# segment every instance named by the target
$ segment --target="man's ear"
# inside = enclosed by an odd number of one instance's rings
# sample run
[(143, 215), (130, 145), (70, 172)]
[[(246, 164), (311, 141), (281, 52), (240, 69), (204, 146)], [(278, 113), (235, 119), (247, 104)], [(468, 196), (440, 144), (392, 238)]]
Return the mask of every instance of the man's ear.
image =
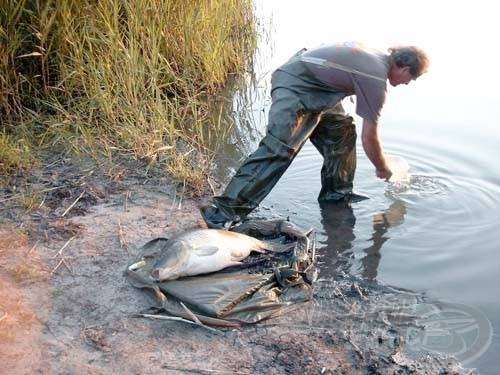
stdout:
[(402, 66), (402, 71), (405, 72), (411, 73), (410, 72), (410, 68), (411, 70), (410, 66), (404, 66), (403, 68)]

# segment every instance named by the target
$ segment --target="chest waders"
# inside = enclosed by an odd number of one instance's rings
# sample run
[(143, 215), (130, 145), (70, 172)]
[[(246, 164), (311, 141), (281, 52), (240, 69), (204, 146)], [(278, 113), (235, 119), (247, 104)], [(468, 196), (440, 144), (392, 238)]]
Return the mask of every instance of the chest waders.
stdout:
[(347, 194), (351, 193), (356, 164), (355, 146), (356, 142), (356, 132), (352, 117), (345, 114), (340, 102), (347, 94), (328, 86), (317, 80), (299, 59), (300, 52), (272, 74), (272, 103), (269, 111), (267, 132), (256, 150), (243, 163), (227, 186), (223, 194), (213, 198), (214, 205), (200, 208), (202, 215), (209, 227), (223, 227), (226, 222), (243, 220), (269, 193), (289, 166), (308, 138), (323, 156), (324, 162), (321, 172), (322, 188), (318, 200), (323, 201), (343, 199)]

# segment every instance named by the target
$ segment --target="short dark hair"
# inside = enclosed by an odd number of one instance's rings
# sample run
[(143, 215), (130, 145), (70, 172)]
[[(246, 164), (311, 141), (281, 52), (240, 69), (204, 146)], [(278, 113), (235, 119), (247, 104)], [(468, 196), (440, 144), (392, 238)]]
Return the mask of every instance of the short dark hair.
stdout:
[(388, 49), (392, 62), (396, 64), (399, 67), (403, 67), (407, 66), (410, 67), (410, 72), (415, 78), (426, 72), (429, 64), (429, 60), (427, 54), (421, 49), (417, 47), (413, 46), (396, 46)]

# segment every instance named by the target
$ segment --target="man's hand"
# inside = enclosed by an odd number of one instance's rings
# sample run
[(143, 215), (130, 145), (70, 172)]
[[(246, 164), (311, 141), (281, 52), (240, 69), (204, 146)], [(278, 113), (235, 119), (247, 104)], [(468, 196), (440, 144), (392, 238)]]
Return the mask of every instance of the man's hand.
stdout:
[(388, 169), (376, 169), (376, 173), (377, 177), (381, 179), (385, 179), (385, 181), (387, 181), (391, 178), (392, 174), (392, 171)]

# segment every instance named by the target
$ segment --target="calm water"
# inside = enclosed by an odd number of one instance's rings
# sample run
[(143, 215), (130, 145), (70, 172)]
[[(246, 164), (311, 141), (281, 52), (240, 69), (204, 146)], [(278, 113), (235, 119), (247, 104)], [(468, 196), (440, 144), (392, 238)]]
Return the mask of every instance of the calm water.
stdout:
[[(320, 187), (321, 157), (310, 143), (306, 145), (275, 188), (262, 204), (306, 227), (314, 227), (318, 234), (323, 276), (346, 258), (351, 272), (362, 277), (424, 293), (433, 299), (471, 305), (487, 316), (493, 328), (493, 340), (487, 351), (469, 365), (486, 374), (498, 374), (500, 366), (500, 254), (500, 230), (500, 170), (498, 166), (500, 137), (500, 103), (498, 91), (500, 80), (496, 63), (500, 57), (495, 37), (500, 34), (492, 2), (419, 2), (414, 13), (403, 9), (398, 2), (383, 1), (372, 4), (362, 1), (338, 2), (309, 0), (305, 9), (303, 1), (257, 1), (257, 10), (265, 31), (256, 60), (257, 89), (247, 92), (251, 102), (244, 107), (236, 97), (235, 104), (244, 115), (240, 125), (245, 135), (239, 134), (239, 151), (246, 155), (253, 149), (264, 132), (269, 101), (269, 74), (299, 48), (341, 41), (360, 41), (369, 46), (384, 49), (395, 44), (418, 44), (431, 56), (431, 71), (416, 82), (405, 87), (390, 88), (381, 121), (381, 137), (386, 153), (402, 156), (410, 165), (411, 180), (408, 186), (398, 187), (378, 180), (359, 144), (355, 190), (371, 199), (352, 205), (352, 209), (321, 208), (316, 200)], [(238, 152), (227, 148), (226, 158), (237, 160)], [(346, 99), (344, 104), (349, 113), (354, 114), (354, 105)], [(361, 121), (356, 117), (359, 135)]]

